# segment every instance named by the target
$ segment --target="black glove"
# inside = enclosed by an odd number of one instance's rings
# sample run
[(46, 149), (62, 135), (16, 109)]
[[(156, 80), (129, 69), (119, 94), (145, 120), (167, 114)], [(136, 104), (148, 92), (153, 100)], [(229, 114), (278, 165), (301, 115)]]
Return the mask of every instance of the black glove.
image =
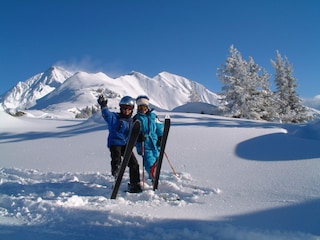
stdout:
[(100, 95), (97, 101), (101, 108), (102, 109), (106, 107), (107, 105), (108, 100), (103, 97), (105, 96), (101, 95)]
[(139, 142), (144, 142), (146, 139), (145, 135), (142, 133), (140, 133), (137, 140)]
[(159, 136), (157, 142), (157, 146), (161, 146), (161, 144), (162, 136)]

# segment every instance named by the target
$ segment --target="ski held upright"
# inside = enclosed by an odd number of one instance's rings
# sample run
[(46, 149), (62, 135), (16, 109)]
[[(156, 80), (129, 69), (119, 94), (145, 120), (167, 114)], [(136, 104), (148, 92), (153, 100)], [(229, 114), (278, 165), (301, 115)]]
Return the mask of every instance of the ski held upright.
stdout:
[(158, 157), (156, 169), (155, 176), (153, 182), (153, 189), (154, 191), (159, 188), (158, 187), (159, 180), (161, 169), (163, 158), (165, 151), (165, 149), (169, 132), (171, 123), (170, 116), (168, 115), (166, 115), (164, 124), (164, 128), (163, 135), (161, 140), (159, 157)]

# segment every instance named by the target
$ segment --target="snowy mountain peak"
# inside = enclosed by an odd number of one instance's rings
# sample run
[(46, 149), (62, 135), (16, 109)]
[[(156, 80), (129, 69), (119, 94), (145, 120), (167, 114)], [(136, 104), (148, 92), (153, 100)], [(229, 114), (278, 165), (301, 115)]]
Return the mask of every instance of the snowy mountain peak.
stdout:
[(147, 76), (139, 72), (135, 71), (131, 71), (129, 74), (125, 74), (128, 75), (140, 77), (147, 77)]
[(58, 66), (52, 66), (43, 73), (44, 77), (47, 77), (47, 84), (50, 84), (56, 82), (62, 83), (68, 78), (73, 75), (73, 73), (67, 70), (62, 67)]
[(45, 96), (54, 90), (58, 87), (68, 78), (73, 75), (72, 73), (59, 66), (52, 66), (42, 73), (37, 74), (23, 82), (18, 82), (16, 86), (15, 86), (1, 97), (4, 109), (26, 109), (31, 107), (35, 105), (37, 100)]

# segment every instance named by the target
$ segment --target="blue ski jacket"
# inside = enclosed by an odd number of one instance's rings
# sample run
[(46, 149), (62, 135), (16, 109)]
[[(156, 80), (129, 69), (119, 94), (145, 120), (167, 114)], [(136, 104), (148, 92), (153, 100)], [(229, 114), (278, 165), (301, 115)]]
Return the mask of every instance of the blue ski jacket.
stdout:
[[(147, 151), (145, 150), (159, 151), (159, 147), (157, 145), (158, 137), (163, 135), (163, 123), (161, 123), (156, 114), (151, 111), (149, 111), (145, 114), (143, 114), (138, 112), (134, 117), (135, 120), (139, 120), (141, 123), (141, 129), (140, 131), (146, 138), (144, 142), (144, 150)], [(138, 154), (141, 155), (142, 153), (142, 144), (141, 142), (137, 142), (136, 146)]]
[(109, 133), (107, 141), (107, 146), (110, 148), (111, 145), (121, 146), (125, 146), (127, 143), (130, 131), (133, 121), (134, 120), (130, 117), (125, 116), (120, 113), (110, 112), (108, 108), (104, 108), (101, 110), (104, 120), (106, 121), (108, 125)]

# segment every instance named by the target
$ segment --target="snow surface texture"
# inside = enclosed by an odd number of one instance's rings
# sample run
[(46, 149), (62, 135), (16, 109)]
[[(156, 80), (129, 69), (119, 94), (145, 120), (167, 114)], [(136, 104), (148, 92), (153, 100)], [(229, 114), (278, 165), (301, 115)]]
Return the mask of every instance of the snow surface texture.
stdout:
[[(178, 175), (174, 175), (166, 159), (164, 159), (159, 185), (159, 190), (154, 192), (149, 181), (145, 181), (143, 194), (132, 194), (125, 192), (128, 180), (128, 169), (126, 172), (117, 199), (110, 200), (111, 188), (114, 180), (110, 172), (110, 161), (109, 150), (105, 147), (108, 130), (99, 113), (84, 121), (75, 120), (43, 119), (30, 114), (19, 118), (12, 117), (0, 110), (0, 150), (1, 154), (0, 185), (0, 239), (84, 239), (242, 239), (320, 239), (320, 144), (319, 121), (306, 125), (285, 125), (255, 121), (232, 119), (201, 114), (171, 113), (172, 124), (166, 152)], [(162, 120), (167, 113), (158, 112), (159, 116)]]

